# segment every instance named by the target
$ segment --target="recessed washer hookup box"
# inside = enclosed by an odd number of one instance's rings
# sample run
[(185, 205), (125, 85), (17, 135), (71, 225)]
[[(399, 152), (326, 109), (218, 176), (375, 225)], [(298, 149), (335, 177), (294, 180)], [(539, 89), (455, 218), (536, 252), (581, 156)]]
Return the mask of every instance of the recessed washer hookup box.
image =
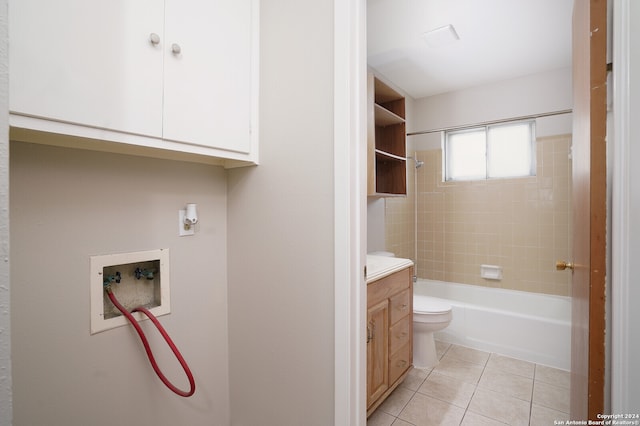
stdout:
[[(148, 309), (156, 316), (170, 314), (170, 293), (169, 248), (155, 250), (91, 256), (90, 288), (91, 302), (90, 310), (91, 322), (91, 334), (97, 333), (128, 324), (127, 320), (114, 306), (104, 290), (105, 285), (109, 285), (117, 299), (126, 309), (130, 311), (137, 307), (142, 306)], [(137, 312), (132, 315), (139, 321), (148, 319), (142, 314)]]

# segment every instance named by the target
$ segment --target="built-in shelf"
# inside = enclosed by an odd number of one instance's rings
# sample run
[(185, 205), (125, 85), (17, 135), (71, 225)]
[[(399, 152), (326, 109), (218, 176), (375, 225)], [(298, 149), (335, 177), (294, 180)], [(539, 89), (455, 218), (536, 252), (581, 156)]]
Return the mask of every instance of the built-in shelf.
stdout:
[(397, 124), (404, 123), (405, 119), (377, 104), (374, 104), (374, 117), (376, 126), (387, 126)]
[(378, 155), (382, 160), (382, 158), (390, 160), (402, 161), (406, 161), (406, 158), (391, 154), (387, 152), (376, 149), (375, 152), (377, 157)]
[(405, 113), (405, 99), (403, 95), (386, 84), (370, 73), (368, 80), (368, 100), (369, 104), (368, 125), (368, 196), (401, 196), (406, 195), (406, 136)]

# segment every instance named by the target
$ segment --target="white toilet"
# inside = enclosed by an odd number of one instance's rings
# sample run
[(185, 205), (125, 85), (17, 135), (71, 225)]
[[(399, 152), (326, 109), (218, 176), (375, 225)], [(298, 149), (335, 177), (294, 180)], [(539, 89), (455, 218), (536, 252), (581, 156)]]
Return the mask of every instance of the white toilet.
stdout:
[[(413, 365), (417, 368), (431, 368), (439, 363), (435, 347), (434, 332), (439, 331), (447, 327), (450, 323), (452, 319), (452, 307), (446, 300), (422, 295), (416, 295), (414, 292), (413, 301)], [(395, 257), (395, 253), (384, 251), (376, 251), (368, 254), (377, 256), (390, 257)]]
[(450, 323), (452, 319), (452, 307), (446, 300), (420, 295), (414, 294), (413, 301), (413, 363), (415, 368), (430, 368), (438, 364), (439, 361), (436, 352), (434, 337), (433, 333), (447, 327)]

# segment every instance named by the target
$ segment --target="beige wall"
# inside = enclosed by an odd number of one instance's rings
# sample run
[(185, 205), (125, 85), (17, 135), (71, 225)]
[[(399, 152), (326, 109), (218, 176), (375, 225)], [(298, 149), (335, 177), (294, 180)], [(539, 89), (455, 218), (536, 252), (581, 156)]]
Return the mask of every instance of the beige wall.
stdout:
[(229, 327), (231, 418), (234, 425), (243, 426), (266, 425), (291, 425), (326, 426), (334, 423), (334, 274), (333, 87), (333, 3), (325, 1), (290, 0), (261, 3), (260, 156), (259, 167), (229, 170)]
[(385, 228), (385, 250), (393, 253), (398, 257), (411, 259), (416, 261), (416, 206), (415, 187), (416, 169), (414, 160), (410, 159), (407, 162), (407, 197), (389, 197), (384, 200), (385, 204), (385, 209), (384, 213), (386, 223)]
[[(537, 177), (467, 182), (442, 182), (441, 150), (420, 151), (416, 156), (426, 163), (417, 173), (417, 227), (418, 255), (417, 272), (419, 277), (462, 283), (560, 295), (569, 295), (569, 273), (555, 271), (555, 259), (567, 259), (569, 252), (571, 164), (569, 160), (570, 136), (540, 138), (537, 143)], [(504, 278), (500, 281), (488, 280), (480, 277), (480, 264), (498, 265), (503, 268)]]
[[(225, 171), (219, 167), (21, 143), (11, 143), (11, 301), (14, 426), (49, 425), (56, 426), (133, 424), (148, 425), (194, 425), (229, 424), (227, 317), (227, 212)], [(190, 365), (198, 388), (190, 399), (179, 398), (164, 387), (151, 368), (139, 340), (130, 327), (122, 327), (94, 335), (89, 335), (89, 259), (91, 255), (170, 248), (172, 313), (160, 319)], [(191, 237), (177, 237), (177, 213), (188, 202), (197, 202), (200, 221), (196, 235)], [(157, 333), (151, 333), (150, 340), (158, 348), (157, 356), (168, 376), (182, 388), (188, 386), (179, 365), (175, 364)]]

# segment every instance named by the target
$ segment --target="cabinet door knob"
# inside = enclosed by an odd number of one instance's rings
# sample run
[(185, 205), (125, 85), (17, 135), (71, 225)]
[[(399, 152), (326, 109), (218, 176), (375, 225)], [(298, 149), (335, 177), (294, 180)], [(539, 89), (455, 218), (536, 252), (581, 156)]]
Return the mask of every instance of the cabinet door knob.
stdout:
[(171, 46), (172, 53), (176, 54), (177, 55), (181, 53), (181, 46), (175, 43)]
[(160, 43), (160, 39), (159, 35), (155, 33), (151, 33), (149, 39), (152, 45), (157, 45)]

